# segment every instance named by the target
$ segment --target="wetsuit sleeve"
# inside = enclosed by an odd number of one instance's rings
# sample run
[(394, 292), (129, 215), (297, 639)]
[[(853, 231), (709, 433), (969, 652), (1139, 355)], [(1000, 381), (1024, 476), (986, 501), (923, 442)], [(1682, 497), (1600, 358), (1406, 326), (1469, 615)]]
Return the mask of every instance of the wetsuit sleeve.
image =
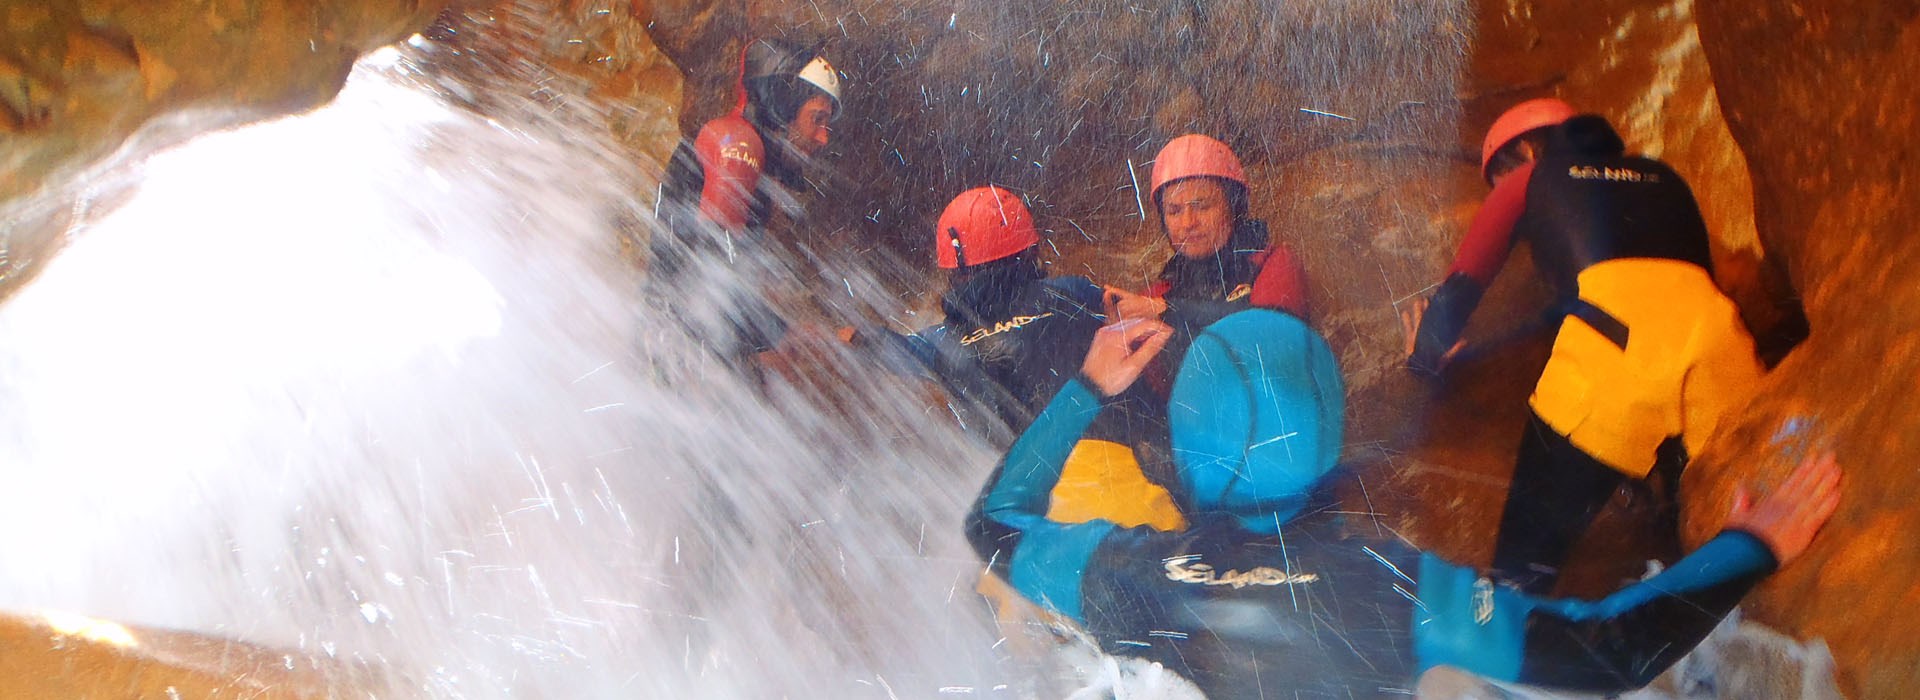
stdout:
[(1416, 334), (1415, 349), (1408, 362), (1410, 369), (1423, 374), (1436, 375), (1446, 353), (1458, 342), (1472, 313), (1509, 255), (1514, 242), (1514, 228), (1525, 206), (1525, 195), (1533, 165), (1528, 164), (1501, 179), (1477, 212), (1443, 282), (1433, 295)]
[(695, 142), (695, 150), (705, 177), (701, 190), (699, 212), (709, 220), (728, 231), (739, 231), (745, 228), (764, 161), (764, 146), (758, 134), (743, 120), (715, 120), (702, 128)]
[(1304, 269), (1296, 255), (1286, 245), (1275, 245), (1267, 254), (1253, 285), (1249, 300), (1253, 306), (1281, 310), (1303, 319), (1308, 319), (1307, 292)]
[(1104, 308), (1104, 289), (1085, 277), (1061, 277), (1047, 280), (1046, 287), (1048, 297), (1046, 303), (1048, 310), (1075, 318), (1103, 318)]
[(1658, 575), (1596, 601), (1560, 600), (1542, 602), (1530, 621), (1519, 682), (1609, 692), (1645, 686), (1699, 644), (1778, 563), (1771, 551), (1755, 536), (1741, 531), (1726, 531)]
[(1081, 578), (1098, 545), (1116, 526), (1104, 520), (1067, 524), (1046, 519), (1052, 492), (1076, 443), (1100, 411), (1101, 398), (1082, 378), (1069, 380), (1010, 449), (976, 505), (970, 526), (979, 547), (982, 539), (992, 542), (989, 553), (990, 565), (1002, 565), (1013, 588), (1038, 604), (1077, 620), (1081, 620)]
[(1759, 539), (1746, 532), (1727, 530), (1662, 573), (1598, 600), (1548, 599), (1527, 595), (1512, 587), (1492, 585), (1474, 571), (1425, 554), (1420, 565), (1418, 607), (1414, 623), (1416, 652), (1421, 669), (1446, 664), (1499, 680), (1594, 692), (1617, 692), (1644, 686), (1688, 653), (1716, 627), (1757, 583), (1777, 568), (1777, 559)]
[(1483, 288), (1489, 286), (1503, 265), (1512, 248), (1514, 227), (1526, 205), (1525, 195), (1531, 176), (1533, 165), (1528, 163), (1500, 180), (1477, 211), (1447, 273), (1448, 277), (1458, 274), (1467, 276)]

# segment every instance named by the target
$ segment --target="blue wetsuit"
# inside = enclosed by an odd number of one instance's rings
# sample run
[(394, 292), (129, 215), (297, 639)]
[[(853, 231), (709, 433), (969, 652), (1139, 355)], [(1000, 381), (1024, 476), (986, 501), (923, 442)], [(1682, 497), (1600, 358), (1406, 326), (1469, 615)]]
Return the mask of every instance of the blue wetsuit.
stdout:
[(1645, 685), (1699, 642), (1776, 563), (1768, 548), (1746, 532), (1726, 532), (1661, 574), (1597, 601), (1544, 599), (1490, 583), (1475, 571), (1417, 551), (1366, 521), (1312, 503), (1311, 496), (1331, 471), (1339, 451), (1341, 387), (1330, 350), (1307, 326), (1284, 314), (1258, 309), (1233, 315), (1199, 334), (1176, 379), (1170, 412), (1176, 498), (1194, 525), (1177, 533), (1103, 522), (1057, 523), (1044, 518), (1051, 490), (1073, 445), (1101, 411), (1103, 402), (1084, 378), (1068, 381), (1008, 452), (969, 517), (968, 533), (981, 557), (1026, 597), (1083, 625), (1109, 652), (1155, 659), (1196, 681), (1211, 697), (1257, 697), (1283, 690), (1319, 691), (1335, 697), (1368, 697), (1410, 690), (1419, 671), (1444, 663), (1500, 680), (1587, 690), (1619, 690)]

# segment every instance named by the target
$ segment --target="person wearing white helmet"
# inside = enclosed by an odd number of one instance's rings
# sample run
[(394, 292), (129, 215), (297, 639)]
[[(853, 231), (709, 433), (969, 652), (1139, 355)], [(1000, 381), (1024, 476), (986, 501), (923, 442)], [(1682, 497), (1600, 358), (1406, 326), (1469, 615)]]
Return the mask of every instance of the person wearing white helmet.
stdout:
[(1649, 542), (1649, 555), (1676, 548), (1679, 473), (1727, 414), (1743, 405), (1763, 371), (1735, 305), (1720, 292), (1713, 279), (1708, 232), (1693, 195), (1679, 174), (1661, 161), (1626, 153), (1623, 141), (1606, 120), (1549, 97), (1520, 103), (1495, 121), (1482, 145), (1482, 173), (1493, 188), (1476, 215), (1446, 276), (1430, 299), (1417, 301), (1404, 315), (1410, 369), (1436, 377), (1457, 349), (1468, 318), (1517, 241), (1528, 240), (1535, 268), (1557, 292), (1548, 316), (1558, 327), (1552, 354), (1529, 399), (1531, 410), (1503, 513), (1492, 566), (1501, 577), (1536, 593), (1551, 590), (1573, 545), (1617, 490), (1635, 492), (1637, 503), (1654, 505), (1635, 514), (1665, 533), (1664, 541)]
[(803, 49), (782, 40), (767, 38), (753, 42), (744, 49), (736, 109), (703, 125), (695, 139), (680, 146), (669, 166), (666, 199), (694, 202), (693, 210), (706, 221), (730, 233), (760, 232), (775, 198), (774, 184), (795, 190), (803, 183), (798, 179), (805, 160), (819, 153), (829, 143), (831, 122), (841, 110), (840, 79), (834, 68), (813, 49)]
[[(840, 75), (818, 51), (772, 37), (752, 41), (743, 51), (736, 106), (730, 113), (705, 123), (694, 138), (682, 142), (668, 164), (659, 211), (661, 226), (650, 242), (654, 280), (666, 286), (678, 285), (691, 262), (703, 256), (737, 268), (739, 251), (759, 248), (777, 206), (791, 206), (804, 185), (803, 167), (829, 143), (830, 124), (842, 109)], [(727, 310), (726, 338), (708, 338), (730, 355), (751, 356), (773, 350), (786, 334), (787, 322), (757, 294), (742, 291)], [(786, 214), (798, 219), (800, 211), (789, 209)]]

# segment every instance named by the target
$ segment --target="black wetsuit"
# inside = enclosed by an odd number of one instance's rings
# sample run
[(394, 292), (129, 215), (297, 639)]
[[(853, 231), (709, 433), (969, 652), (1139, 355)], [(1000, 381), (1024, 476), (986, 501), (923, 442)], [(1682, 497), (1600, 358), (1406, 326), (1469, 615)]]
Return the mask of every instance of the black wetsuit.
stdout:
[(697, 321), (688, 324), (722, 355), (738, 359), (773, 349), (788, 329), (786, 321), (763, 297), (751, 278), (766, 273), (755, 266), (767, 264), (766, 230), (778, 202), (792, 202), (791, 192), (800, 182), (800, 169), (789, 145), (763, 125), (757, 125), (741, 111), (707, 122), (694, 139), (682, 141), (669, 162), (661, 193), (660, 226), (650, 243), (652, 284), (671, 286), (685, 284), (699, 262), (730, 270), (743, 279), (724, 280), (733, 287), (719, 312), (724, 316), (721, 329), (709, 329)]

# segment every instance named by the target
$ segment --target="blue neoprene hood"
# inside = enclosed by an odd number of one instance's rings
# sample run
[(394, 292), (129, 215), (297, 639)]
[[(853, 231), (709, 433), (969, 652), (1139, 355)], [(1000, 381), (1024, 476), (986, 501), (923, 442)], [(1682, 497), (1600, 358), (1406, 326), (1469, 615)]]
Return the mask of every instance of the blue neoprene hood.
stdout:
[(1340, 454), (1345, 391), (1334, 355), (1321, 337), (1298, 318), (1274, 310), (1252, 309), (1228, 316), (1198, 334), (1186, 354), (1170, 395), (1169, 414), (1173, 452), (1191, 512), (1224, 511), (1234, 514), (1248, 529), (1269, 533), (1299, 512), (1314, 484), (1334, 467)]

